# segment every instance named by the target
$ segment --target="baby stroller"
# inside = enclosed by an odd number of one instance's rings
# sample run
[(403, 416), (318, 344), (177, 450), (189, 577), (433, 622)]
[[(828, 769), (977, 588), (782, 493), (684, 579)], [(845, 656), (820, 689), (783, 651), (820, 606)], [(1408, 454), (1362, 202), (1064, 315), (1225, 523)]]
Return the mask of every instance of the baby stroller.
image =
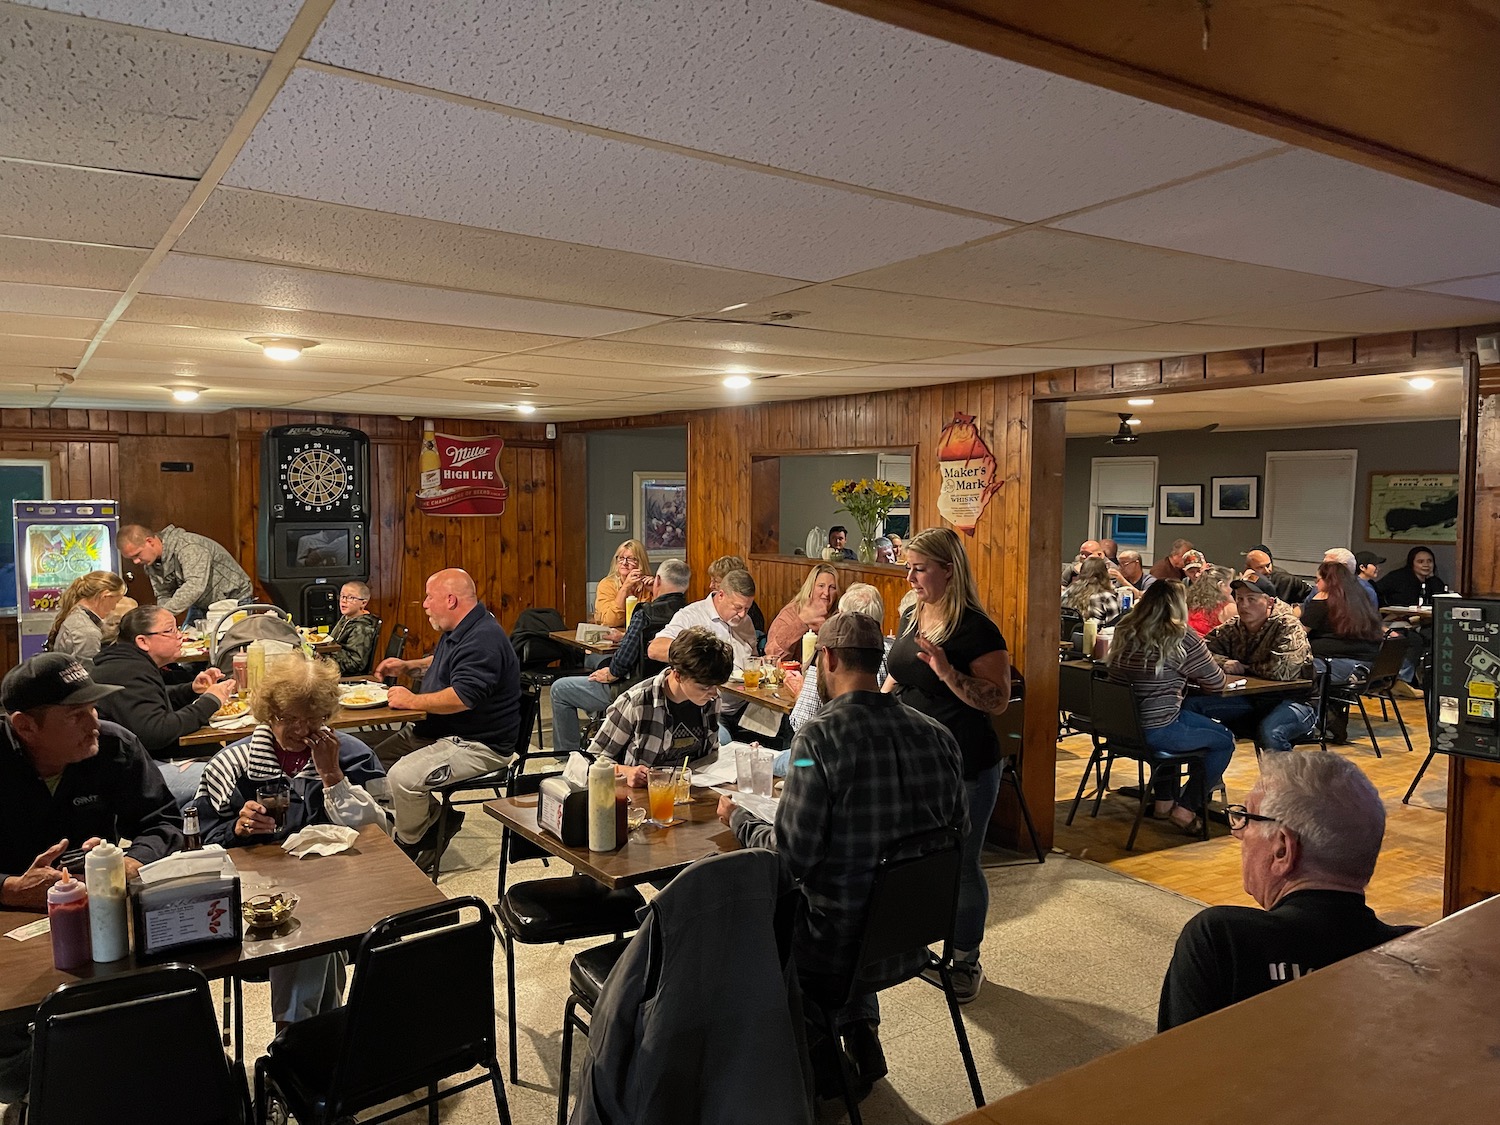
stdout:
[(256, 640), (281, 642), (296, 650), (302, 646), (301, 639), (288, 612), (271, 605), (250, 604), (240, 606), (221, 620), (209, 641), (209, 661), (226, 674), (231, 674), (234, 655), (245, 649)]

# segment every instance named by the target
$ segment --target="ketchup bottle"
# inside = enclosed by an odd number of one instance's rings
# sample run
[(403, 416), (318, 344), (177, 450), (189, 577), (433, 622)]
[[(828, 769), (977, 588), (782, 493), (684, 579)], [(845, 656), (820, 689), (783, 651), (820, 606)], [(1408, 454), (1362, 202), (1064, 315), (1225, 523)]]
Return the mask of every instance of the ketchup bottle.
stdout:
[(72, 970), (92, 961), (92, 949), (87, 889), (83, 883), (73, 879), (65, 867), (62, 879), (48, 890), (47, 899), (54, 967), (59, 970)]

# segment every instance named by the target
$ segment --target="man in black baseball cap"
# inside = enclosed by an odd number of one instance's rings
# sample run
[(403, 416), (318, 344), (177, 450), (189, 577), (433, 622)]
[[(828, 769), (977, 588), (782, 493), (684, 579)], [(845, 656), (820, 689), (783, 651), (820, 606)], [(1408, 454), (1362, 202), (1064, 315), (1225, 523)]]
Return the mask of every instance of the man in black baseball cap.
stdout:
[(1360, 551), (1355, 553), (1356, 575), (1357, 580), (1378, 607), (1379, 601), (1375, 586), (1381, 566), (1388, 560), (1370, 551)]

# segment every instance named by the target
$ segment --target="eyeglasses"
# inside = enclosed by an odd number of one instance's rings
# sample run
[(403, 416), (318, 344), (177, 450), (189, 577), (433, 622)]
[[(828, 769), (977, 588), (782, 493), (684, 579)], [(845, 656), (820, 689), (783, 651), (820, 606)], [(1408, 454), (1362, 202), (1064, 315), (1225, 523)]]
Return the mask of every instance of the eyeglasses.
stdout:
[(1231, 831), (1243, 830), (1251, 821), (1273, 823), (1278, 823), (1280, 819), (1249, 812), (1245, 805), (1239, 804), (1226, 806), (1225, 811)]
[(339, 599), (341, 601), (352, 601), (365, 602), (369, 600), (368, 598), (364, 598), (354, 594), (340, 594)]
[(140, 634), (144, 636), (181, 636), (181, 629), (175, 626), (170, 629), (155, 631), (150, 631)]

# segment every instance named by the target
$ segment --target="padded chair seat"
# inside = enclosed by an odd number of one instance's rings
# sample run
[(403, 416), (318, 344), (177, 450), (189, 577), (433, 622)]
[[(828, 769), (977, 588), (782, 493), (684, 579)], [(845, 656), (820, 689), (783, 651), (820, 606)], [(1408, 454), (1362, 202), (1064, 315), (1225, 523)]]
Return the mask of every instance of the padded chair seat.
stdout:
[(591, 1012), (597, 1002), (606, 979), (633, 939), (627, 938), (587, 949), (574, 956), (570, 968), (570, 982), (573, 993), (578, 996)]
[(496, 906), (496, 914), (505, 930), (515, 940), (528, 944), (546, 944), (634, 930), (638, 927), (637, 914), (646, 902), (635, 888), (610, 890), (585, 874), (527, 881), (513, 885)]
[(346, 1032), (348, 1008), (339, 1008), (289, 1024), (268, 1044), (267, 1053), (275, 1064), (276, 1080), (291, 1105), (304, 1107), (319, 1116), (326, 1112), (333, 1073)]

